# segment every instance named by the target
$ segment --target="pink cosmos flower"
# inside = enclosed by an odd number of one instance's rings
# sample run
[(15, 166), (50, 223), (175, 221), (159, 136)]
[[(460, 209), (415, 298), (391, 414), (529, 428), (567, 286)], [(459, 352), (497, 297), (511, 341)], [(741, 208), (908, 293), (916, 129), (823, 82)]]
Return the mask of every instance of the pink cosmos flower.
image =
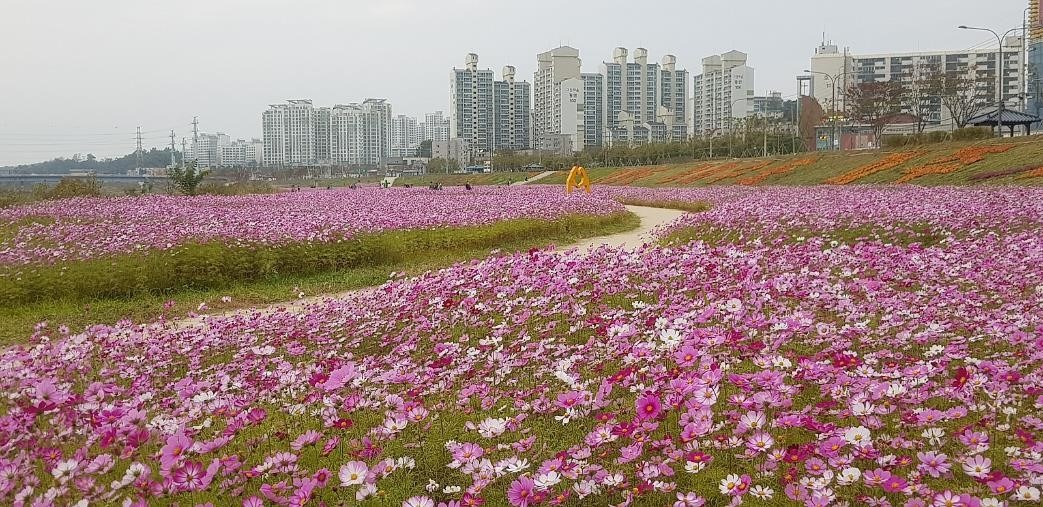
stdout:
[(408, 499), (403, 502), (402, 507), (435, 507), (434, 501), (430, 498), (426, 496), (415, 496)]
[(533, 501), (535, 490), (535, 482), (523, 475), (511, 483), (507, 494), (510, 504), (515, 507), (528, 507)]
[(203, 479), (204, 475), (204, 470), (201, 462), (187, 461), (184, 465), (174, 470), (173, 476), (173, 482), (181, 488), (188, 490), (196, 490), (201, 489), (204, 485)]
[(993, 494), (1002, 495), (1011, 493), (1016, 487), (1015, 483), (1008, 477), (1001, 477), (1001, 478), (989, 481), (986, 483), (992, 492)]
[(167, 469), (171, 468), (180, 458), (193, 444), (192, 440), (183, 433), (180, 432), (168, 437), (165, 444), (161, 449), (161, 456), (160, 460), (162, 468)]
[(643, 419), (655, 419), (660, 415), (662, 407), (659, 397), (652, 394), (647, 394), (636, 399), (636, 409), (638, 418)]

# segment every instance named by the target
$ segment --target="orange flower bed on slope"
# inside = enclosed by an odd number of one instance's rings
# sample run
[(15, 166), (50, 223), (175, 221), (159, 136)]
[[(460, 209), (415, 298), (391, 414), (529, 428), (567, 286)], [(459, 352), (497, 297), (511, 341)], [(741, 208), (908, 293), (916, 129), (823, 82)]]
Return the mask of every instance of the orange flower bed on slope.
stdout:
[(683, 184), (685, 180), (694, 174), (700, 173), (704, 171), (709, 167), (714, 167), (717, 163), (709, 162), (701, 162), (672, 175), (670, 175), (659, 180), (658, 183), (663, 184)]
[(827, 179), (824, 183), (836, 185), (847, 185), (867, 176), (883, 171), (897, 167), (923, 154), (922, 150), (905, 152), (894, 153), (874, 162), (861, 166), (846, 173)]
[(1014, 145), (995, 145), (991, 146), (973, 146), (960, 149), (951, 155), (940, 158), (917, 167), (906, 170), (901, 178), (897, 179), (897, 183), (905, 183), (929, 174), (947, 174), (981, 161), (989, 154), (1003, 153), (1014, 147)]
[(691, 185), (696, 183), (703, 178), (721, 170), (726, 170), (732, 167), (733, 162), (714, 162), (705, 164), (700, 168), (690, 172), (680, 179), (676, 180), (677, 183), (685, 185)]
[(713, 178), (707, 180), (708, 185), (720, 182), (726, 179), (739, 177), (751, 171), (757, 171), (775, 162), (774, 160), (757, 161), (751, 165), (748, 165), (744, 162), (736, 162), (722, 166), (720, 171), (715, 174)]
[(788, 161), (776, 167), (770, 167), (758, 173), (739, 180), (738, 183), (742, 185), (756, 185), (761, 183), (769, 177), (777, 175), (786, 174), (798, 168), (812, 164), (818, 159), (815, 157), (807, 157)]
[(648, 166), (644, 166), (618, 171), (603, 179), (596, 182), (598, 183), (612, 185), (629, 185), (636, 181), (653, 175), (664, 170), (663, 168)]
[(1024, 179), (1027, 178), (1043, 178), (1043, 166), (1042, 166), (1027, 172), (1020, 177)]

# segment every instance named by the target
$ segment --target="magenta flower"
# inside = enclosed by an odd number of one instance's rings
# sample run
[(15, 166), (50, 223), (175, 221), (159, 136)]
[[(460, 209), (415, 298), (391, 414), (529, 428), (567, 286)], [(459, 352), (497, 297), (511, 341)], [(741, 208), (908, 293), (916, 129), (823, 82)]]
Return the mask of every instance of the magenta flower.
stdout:
[(533, 501), (535, 490), (535, 483), (526, 476), (522, 476), (511, 483), (507, 494), (510, 504), (515, 507), (528, 507)]
[(636, 410), (638, 418), (643, 419), (656, 419), (661, 413), (662, 406), (659, 397), (652, 394), (647, 394), (636, 399)]

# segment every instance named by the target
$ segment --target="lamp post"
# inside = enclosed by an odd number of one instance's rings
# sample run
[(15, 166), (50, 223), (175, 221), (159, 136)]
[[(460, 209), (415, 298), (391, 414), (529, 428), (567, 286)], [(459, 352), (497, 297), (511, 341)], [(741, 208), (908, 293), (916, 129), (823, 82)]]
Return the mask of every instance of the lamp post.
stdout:
[(818, 74), (823, 76), (830, 81), (832, 92), (832, 107), (830, 141), (830, 150), (836, 150), (837, 145), (836, 132), (836, 115), (837, 111), (836, 104), (836, 95), (837, 89), (836, 82), (839, 78), (847, 73), (842, 73), (834, 76), (824, 72), (810, 70), (805, 68), (804, 73)]
[(1023, 29), (1023, 27), (1016, 27), (1005, 32), (1002, 36), (995, 31), (988, 28), (974, 27), (961, 25), (957, 28), (967, 30), (985, 31), (994, 35), (998, 42), (998, 61), (997, 104), (997, 110), (996, 121), (1000, 136), (1003, 137), (1003, 125), (1002, 114), (1004, 109), (1003, 86), (1004, 61), (1003, 56), (1003, 39), (1012, 32)]

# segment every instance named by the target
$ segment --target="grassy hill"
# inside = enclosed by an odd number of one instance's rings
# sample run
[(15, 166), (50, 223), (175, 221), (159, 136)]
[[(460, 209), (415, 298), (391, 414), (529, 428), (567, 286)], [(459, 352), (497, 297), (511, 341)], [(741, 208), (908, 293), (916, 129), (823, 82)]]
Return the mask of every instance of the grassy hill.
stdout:
[[(661, 186), (752, 185), (879, 184), (886, 183), (909, 183), (927, 185), (1005, 184), (1043, 185), (1043, 137), (1033, 136), (1012, 139), (946, 143), (889, 150), (813, 153), (767, 158), (727, 159), (636, 167), (588, 169), (593, 183), (603, 185)], [(564, 184), (567, 172), (562, 171), (539, 182), (548, 184)]]

